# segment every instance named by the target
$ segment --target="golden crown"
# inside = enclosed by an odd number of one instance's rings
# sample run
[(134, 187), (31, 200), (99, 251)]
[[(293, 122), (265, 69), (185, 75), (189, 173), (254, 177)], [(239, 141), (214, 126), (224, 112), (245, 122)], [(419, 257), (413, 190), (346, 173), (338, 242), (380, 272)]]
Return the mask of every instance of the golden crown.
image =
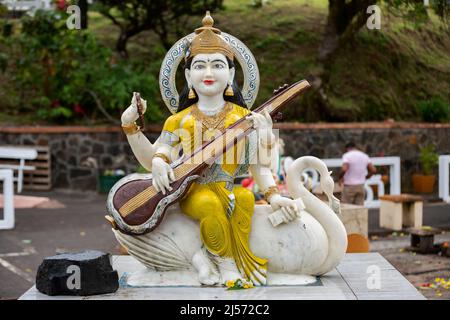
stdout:
[(232, 49), (220, 35), (221, 31), (218, 29), (213, 27), (214, 21), (211, 16), (209, 11), (207, 11), (205, 16), (202, 20), (202, 27), (195, 29), (196, 36), (195, 36), (190, 45), (189, 51), (186, 56), (186, 60), (200, 53), (214, 53), (218, 52), (223, 54), (231, 60), (233, 60), (234, 54)]

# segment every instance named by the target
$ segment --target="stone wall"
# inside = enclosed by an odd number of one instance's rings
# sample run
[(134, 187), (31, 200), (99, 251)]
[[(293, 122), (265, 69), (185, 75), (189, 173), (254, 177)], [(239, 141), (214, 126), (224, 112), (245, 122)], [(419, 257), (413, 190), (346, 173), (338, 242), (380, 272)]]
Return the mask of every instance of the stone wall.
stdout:
[[(313, 124), (282, 123), (277, 125), (280, 130), (280, 136), (284, 139), (286, 146), (286, 153), (296, 158), (305, 155), (312, 155), (321, 158), (335, 158), (341, 156), (345, 145), (348, 141), (353, 141), (371, 156), (401, 156), (402, 191), (411, 191), (411, 175), (419, 170), (419, 148), (430, 143), (435, 144), (439, 154), (450, 154), (450, 124), (428, 124), (385, 122), (383, 123)], [(103, 127), (92, 128), (82, 127), (0, 127), (0, 145), (49, 145), (52, 153), (52, 172), (53, 188), (96, 189), (99, 170), (115, 168), (122, 168), (129, 173), (135, 171), (138, 165), (127, 142), (126, 138), (119, 128)], [(162, 127), (156, 125), (149, 128), (146, 134), (153, 143), (156, 139)], [(98, 161), (98, 169), (82, 165), (89, 156)]]
[[(96, 190), (98, 175), (106, 169), (122, 169), (129, 173), (133, 172), (137, 169), (138, 164), (133, 155), (125, 136), (118, 128), (94, 128), (64, 127), (64, 131), (57, 127), (28, 128), (0, 129), (0, 145), (49, 145), (52, 157), (52, 186), (56, 188), (67, 188), (84, 190), (89, 189)], [(95, 159), (98, 167), (86, 164), (86, 160), (90, 157)], [(159, 135), (150, 133), (148, 136), (153, 142)]]

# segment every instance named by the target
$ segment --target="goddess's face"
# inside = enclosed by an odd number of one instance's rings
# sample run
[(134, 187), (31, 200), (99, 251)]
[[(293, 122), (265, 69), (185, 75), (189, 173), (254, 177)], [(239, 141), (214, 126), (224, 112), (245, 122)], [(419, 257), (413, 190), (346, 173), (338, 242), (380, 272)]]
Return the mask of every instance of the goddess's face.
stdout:
[(218, 53), (213, 53), (211, 54), (197, 54), (192, 60), (190, 69), (185, 69), (185, 76), (187, 81), (194, 88), (198, 95), (210, 96), (222, 95), (228, 84), (233, 81), (234, 75), (234, 68), (229, 68), (229, 66), (225, 55)]

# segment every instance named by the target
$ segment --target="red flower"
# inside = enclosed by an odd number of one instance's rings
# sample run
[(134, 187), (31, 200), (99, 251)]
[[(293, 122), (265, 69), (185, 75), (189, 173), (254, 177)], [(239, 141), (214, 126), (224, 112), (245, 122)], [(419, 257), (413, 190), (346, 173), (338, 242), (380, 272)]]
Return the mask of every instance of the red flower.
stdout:
[(67, 6), (66, 1), (64, 0), (56, 0), (56, 8), (61, 11), (65, 11)]
[(74, 114), (83, 115), (85, 114), (85, 112), (84, 108), (78, 103), (73, 106), (73, 111), (76, 113)]

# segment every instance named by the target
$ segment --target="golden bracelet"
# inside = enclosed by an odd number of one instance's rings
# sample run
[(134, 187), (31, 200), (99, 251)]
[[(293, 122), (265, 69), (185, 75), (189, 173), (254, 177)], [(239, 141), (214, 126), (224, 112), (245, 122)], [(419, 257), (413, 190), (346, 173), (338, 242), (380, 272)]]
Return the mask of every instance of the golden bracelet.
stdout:
[(267, 189), (264, 193), (264, 198), (265, 198), (267, 202), (269, 202), (269, 198), (273, 195), (275, 194), (279, 194), (279, 190), (277, 186), (271, 186), (267, 188)]
[(127, 124), (122, 124), (122, 128), (124, 133), (127, 135), (131, 135), (135, 134), (140, 131), (141, 131), (141, 128), (134, 122), (135, 123)]
[(169, 157), (162, 153), (155, 153), (153, 157), (153, 158), (157, 157), (160, 158), (167, 163), (170, 164), (170, 160)]
[(264, 144), (263, 145), (262, 140), (261, 138), (259, 142), (261, 145), (262, 146), (268, 150), (271, 150), (272, 148), (276, 143), (274, 140), (271, 144)]

